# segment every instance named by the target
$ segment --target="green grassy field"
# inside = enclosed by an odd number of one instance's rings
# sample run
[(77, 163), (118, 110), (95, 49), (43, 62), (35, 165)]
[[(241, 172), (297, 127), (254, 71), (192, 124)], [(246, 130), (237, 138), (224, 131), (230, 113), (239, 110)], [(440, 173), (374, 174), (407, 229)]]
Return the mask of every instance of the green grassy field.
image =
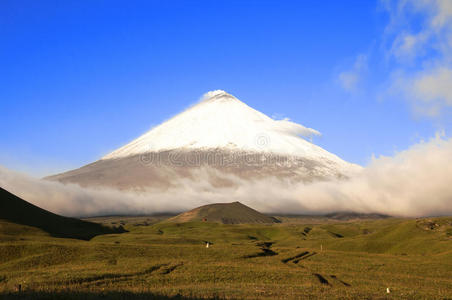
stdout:
[[(95, 221), (116, 225), (123, 224), (128, 233), (100, 235), (88, 241), (54, 237), (36, 228), (0, 221), (0, 298), (12, 299), (41, 298), (95, 299), (100, 298), (126, 299), (133, 298), (147, 299), (153, 297), (167, 298), (298, 299), (452, 299), (452, 218), (355, 220), (343, 222), (318, 218), (281, 218), (284, 223), (268, 225), (227, 225), (207, 222), (175, 223), (158, 222), (159, 218), (136, 217), (99, 219)], [(205, 241), (212, 242), (211, 246), (206, 248)], [(20, 284), (21, 292), (16, 291)]]

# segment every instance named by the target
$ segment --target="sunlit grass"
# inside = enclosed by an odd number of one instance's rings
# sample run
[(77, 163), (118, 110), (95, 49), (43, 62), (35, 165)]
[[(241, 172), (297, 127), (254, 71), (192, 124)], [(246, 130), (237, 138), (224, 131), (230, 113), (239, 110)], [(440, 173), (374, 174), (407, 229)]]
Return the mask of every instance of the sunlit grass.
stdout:
[[(192, 298), (259, 298), (276, 299), (299, 298), (390, 298), (440, 299), (452, 297), (452, 241), (450, 233), (452, 218), (440, 218), (425, 220), (394, 219), (317, 224), (229, 225), (195, 222), (181, 224), (159, 223), (137, 226), (135, 220), (129, 218), (124, 224), (129, 233), (98, 236), (89, 241), (55, 238), (33, 228), (0, 222), (0, 291), (4, 296), (14, 297), (20, 294), (16, 290), (21, 286), (20, 295), (31, 298), (50, 295), (86, 299), (102, 296), (121, 299), (135, 297), (166, 296), (182, 296)], [(261, 255), (266, 247), (276, 255)], [(205, 240), (213, 243), (209, 248), (205, 248)], [(269, 246), (263, 246), (262, 242), (274, 242)], [(108, 221), (120, 222), (120, 218)], [(391, 294), (385, 293), (389, 286)]]

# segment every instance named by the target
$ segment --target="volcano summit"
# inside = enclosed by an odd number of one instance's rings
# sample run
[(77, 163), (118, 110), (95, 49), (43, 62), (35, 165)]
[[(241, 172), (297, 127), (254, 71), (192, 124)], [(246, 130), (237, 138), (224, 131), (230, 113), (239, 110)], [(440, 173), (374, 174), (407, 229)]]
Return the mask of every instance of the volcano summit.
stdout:
[(360, 170), (359, 166), (344, 161), (337, 156), (305, 140), (302, 136), (319, 135), (318, 131), (287, 120), (275, 120), (254, 109), (222, 90), (207, 92), (200, 102), (97, 161), (75, 170), (48, 177), (46, 179), (75, 183), (85, 186), (107, 186), (122, 189), (140, 189), (150, 187), (159, 187), (166, 188), (172, 185), (176, 179), (196, 176), (194, 171), (203, 168), (211, 170), (209, 178), (215, 185), (228, 185), (228, 180), (219, 177), (219, 173), (236, 175), (244, 179), (276, 176), (305, 181), (326, 180), (334, 178), (344, 178)]

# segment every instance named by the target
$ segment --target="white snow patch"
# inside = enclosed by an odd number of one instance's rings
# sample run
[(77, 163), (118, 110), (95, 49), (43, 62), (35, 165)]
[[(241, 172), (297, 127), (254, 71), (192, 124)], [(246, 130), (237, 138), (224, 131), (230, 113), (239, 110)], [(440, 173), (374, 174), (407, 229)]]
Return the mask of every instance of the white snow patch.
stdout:
[(293, 122), (288, 119), (275, 120), (252, 108), (226, 92), (221, 90), (215, 90), (205, 94), (200, 102), (158, 126), (126, 145), (106, 155), (101, 159), (111, 159), (130, 156), (142, 153), (177, 149), (188, 150), (198, 150), (219, 149), (237, 151), (272, 153), (323, 161), (330, 161), (336, 163), (338, 167), (352, 169), (360, 168), (355, 165), (347, 163), (335, 155), (305, 140), (301, 136), (321, 135), (318, 131)]

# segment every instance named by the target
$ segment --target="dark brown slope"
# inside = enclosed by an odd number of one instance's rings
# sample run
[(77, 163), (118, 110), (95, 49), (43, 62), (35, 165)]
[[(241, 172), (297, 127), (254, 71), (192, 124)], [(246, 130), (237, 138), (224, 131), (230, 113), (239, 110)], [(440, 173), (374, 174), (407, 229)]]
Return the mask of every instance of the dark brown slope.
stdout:
[[(270, 177), (289, 178), (295, 181), (301, 181), (308, 182), (329, 179), (326, 175), (317, 170), (330, 168), (320, 162), (302, 158), (292, 158), (274, 155), (255, 154), (218, 150), (194, 151), (175, 150), (158, 152), (153, 152), (121, 158), (109, 159), (102, 159), (77, 169), (46, 177), (43, 179), (65, 183), (74, 183), (84, 187), (101, 186), (124, 190), (149, 187), (165, 189), (178, 184), (179, 179), (189, 178), (194, 179), (197, 175), (196, 171), (203, 171), (207, 168), (226, 174), (232, 174), (243, 179), (256, 179)], [(223, 176), (218, 177), (217, 172), (209, 172), (208, 179), (211, 184), (219, 187), (237, 184)], [(335, 177), (342, 178), (341, 174), (335, 174)]]
[(183, 222), (198, 221), (214, 222), (226, 224), (242, 224), (265, 223), (279, 223), (279, 221), (273, 217), (267, 216), (239, 202), (235, 202), (231, 203), (219, 203), (202, 206), (181, 214), (168, 220), (168, 221), (182, 223)]
[(13, 223), (35, 227), (47, 232), (52, 236), (57, 237), (81, 239), (88, 240), (97, 235), (113, 233), (120, 233), (125, 231), (122, 227), (116, 228), (106, 227), (102, 225), (73, 218), (64, 217), (50, 212), (40, 208), (28, 202), (1, 188), (0, 189), (0, 220), (4, 220)]

